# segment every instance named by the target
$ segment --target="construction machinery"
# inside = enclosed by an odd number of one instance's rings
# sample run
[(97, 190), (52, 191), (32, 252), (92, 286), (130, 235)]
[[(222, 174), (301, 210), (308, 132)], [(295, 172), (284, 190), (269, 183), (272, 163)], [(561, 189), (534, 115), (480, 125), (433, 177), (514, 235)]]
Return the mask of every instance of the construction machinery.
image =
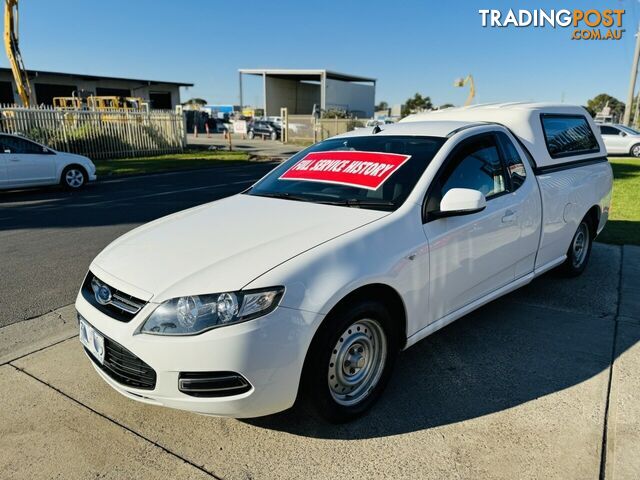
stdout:
[(19, 47), (18, 24), (18, 0), (5, 0), (4, 19), (4, 40), (7, 56), (11, 67), (17, 90), (22, 102), (23, 106), (28, 107), (32, 105), (32, 93), (28, 75), (23, 62)]
[(454, 80), (454, 87), (464, 87), (468, 82), (469, 86), (469, 94), (466, 101), (465, 100), (464, 106), (470, 105), (475, 97), (476, 91), (473, 77), (470, 73), (466, 78), (462, 79), (462, 78)]
[(117, 110), (132, 111), (148, 111), (149, 107), (148, 102), (145, 102), (142, 98), (136, 97), (103, 96), (102, 96), (89, 96), (87, 99), (87, 107), (89, 110), (100, 111), (113, 111)]

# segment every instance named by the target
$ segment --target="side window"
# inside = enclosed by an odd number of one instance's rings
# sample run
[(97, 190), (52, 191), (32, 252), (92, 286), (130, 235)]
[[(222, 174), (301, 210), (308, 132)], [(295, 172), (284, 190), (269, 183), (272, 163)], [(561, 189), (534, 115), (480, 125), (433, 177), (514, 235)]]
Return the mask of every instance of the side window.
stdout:
[(2, 151), (4, 152), (9, 151), (9, 153), (22, 154), (42, 154), (43, 150), (41, 146), (27, 140), (15, 137), (9, 136), (3, 136), (0, 140), (2, 144)]
[(599, 126), (602, 135), (619, 135), (620, 131), (617, 129), (613, 127), (601, 125), (600, 128)]
[(489, 134), (470, 141), (462, 146), (454, 155), (437, 186), (440, 192), (435, 192), (438, 199), (438, 205), (446, 193), (453, 188), (469, 188), (480, 191), (488, 199), (506, 190), (504, 171), (494, 136)]
[(507, 171), (511, 181), (511, 190), (514, 191), (518, 189), (524, 182), (526, 178), (526, 170), (523, 161), (512, 142), (507, 135), (502, 132), (498, 132), (497, 135), (499, 141), (502, 148), (504, 161)]
[(542, 125), (548, 150), (551, 157), (555, 158), (599, 152), (599, 146), (595, 136), (590, 127), (585, 117), (578, 115), (564, 115), (542, 114), (541, 117)]

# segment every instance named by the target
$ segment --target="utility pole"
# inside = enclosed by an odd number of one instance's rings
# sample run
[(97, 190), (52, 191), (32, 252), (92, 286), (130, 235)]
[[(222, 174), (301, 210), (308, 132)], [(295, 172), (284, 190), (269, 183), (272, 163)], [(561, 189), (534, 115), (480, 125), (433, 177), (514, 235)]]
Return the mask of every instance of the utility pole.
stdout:
[(634, 97), (635, 87), (638, 70), (638, 64), (640, 56), (640, 25), (636, 34), (636, 41), (633, 62), (631, 72), (629, 87), (625, 108), (623, 120), (623, 124), (628, 125), (630, 124), (631, 109), (632, 107)]

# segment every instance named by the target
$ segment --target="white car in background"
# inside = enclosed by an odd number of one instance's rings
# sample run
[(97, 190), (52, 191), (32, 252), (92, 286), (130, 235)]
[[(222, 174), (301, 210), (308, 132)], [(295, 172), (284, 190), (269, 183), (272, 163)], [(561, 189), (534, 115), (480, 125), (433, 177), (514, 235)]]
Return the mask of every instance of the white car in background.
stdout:
[(612, 154), (631, 155), (635, 157), (640, 157), (640, 132), (632, 128), (619, 124), (600, 124), (598, 125), (608, 154)]
[(96, 167), (89, 158), (71, 153), (59, 152), (18, 135), (0, 134), (0, 190), (59, 184), (71, 190), (77, 190), (90, 181), (96, 180)]
[(76, 301), (81, 341), (95, 369), (109, 385), (130, 399), (207, 414), (252, 418), (291, 408), (301, 391), (329, 421), (347, 421), (365, 412), (381, 394), (399, 352), (484, 304), (526, 284), (549, 269), (560, 267), (569, 276), (579, 275), (588, 263), (592, 242), (608, 220), (613, 175), (594, 122), (583, 108), (564, 105), (509, 104), (444, 110), (410, 117), (397, 124), (357, 130), (322, 141), (293, 156), (242, 193), (165, 217), (132, 230), (109, 245), (92, 261)]

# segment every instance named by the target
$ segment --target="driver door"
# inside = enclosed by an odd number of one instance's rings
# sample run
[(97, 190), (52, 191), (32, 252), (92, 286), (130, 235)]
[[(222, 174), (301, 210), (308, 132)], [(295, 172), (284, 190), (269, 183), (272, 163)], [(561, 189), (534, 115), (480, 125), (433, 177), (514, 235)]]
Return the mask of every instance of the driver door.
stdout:
[[(479, 135), (463, 140), (444, 163), (428, 192), (425, 215), (424, 231), (429, 243), (430, 266), (429, 289), (430, 301), (429, 324), (510, 283), (515, 279), (515, 269), (518, 259), (518, 240), (520, 233), (517, 209), (507, 187), (507, 173), (501, 158), (496, 136), (490, 133)], [(444, 217), (436, 216), (442, 197), (450, 188), (466, 188), (478, 190), (485, 195), (487, 203), (485, 210), (472, 214)]]

